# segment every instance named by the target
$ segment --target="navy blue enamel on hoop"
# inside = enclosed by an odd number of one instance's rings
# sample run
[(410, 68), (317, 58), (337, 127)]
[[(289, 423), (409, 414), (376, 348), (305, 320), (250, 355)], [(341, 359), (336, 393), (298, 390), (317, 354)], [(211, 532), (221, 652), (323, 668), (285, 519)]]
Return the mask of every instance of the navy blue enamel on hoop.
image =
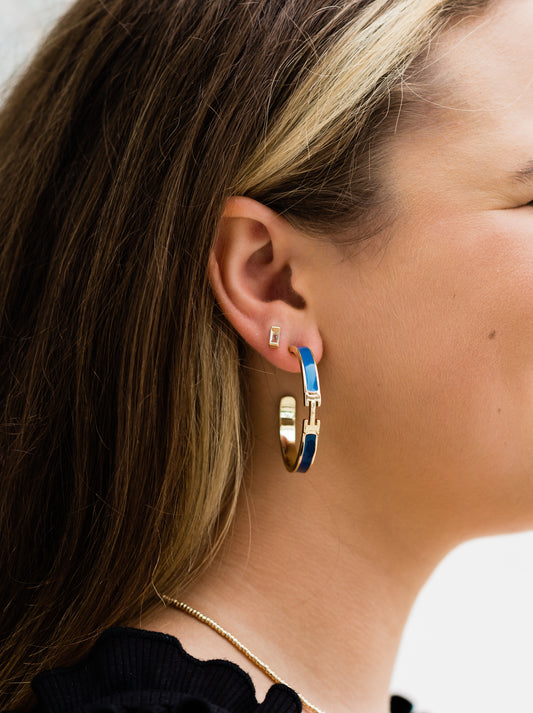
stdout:
[(285, 396), (280, 399), (279, 418), (280, 444), (284, 463), (288, 471), (305, 473), (313, 463), (317, 450), (320, 421), (316, 420), (316, 410), (321, 404), (321, 397), (317, 367), (310, 348), (290, 346), (289, 351), (298, 358), (302, 375), (304, 402), (305, 406), (309, 408), (309, 417), (303, 421), (301, 438), (297, 448), (296, 441), (296, 399), (292, 396)]

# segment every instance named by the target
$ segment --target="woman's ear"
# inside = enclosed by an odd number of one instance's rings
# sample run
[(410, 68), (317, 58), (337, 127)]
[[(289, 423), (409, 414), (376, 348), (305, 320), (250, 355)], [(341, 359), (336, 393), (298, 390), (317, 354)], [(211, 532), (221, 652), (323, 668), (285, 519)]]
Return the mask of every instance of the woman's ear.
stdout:
[[(225, 316), (248, 344), (277, 367), (294, 373), (299, 370), (299, 363), (288, 350), (289, 345), (309, 347), (318, 363), (322, 353), (322, 342), (316, 321), (309, 305), (309, 291), (312, 286), (312, 263), (309, 259), (311, 239), (296, 229), (274, 211), (252, 199), (245, 197), (233, 197), (228, 200), (221, 221), (217, 238), (209, 259), (209, 279), (216, 298)], [(271, 326), (280, 326), (279, 348), (273, 348), (268, 345)]]

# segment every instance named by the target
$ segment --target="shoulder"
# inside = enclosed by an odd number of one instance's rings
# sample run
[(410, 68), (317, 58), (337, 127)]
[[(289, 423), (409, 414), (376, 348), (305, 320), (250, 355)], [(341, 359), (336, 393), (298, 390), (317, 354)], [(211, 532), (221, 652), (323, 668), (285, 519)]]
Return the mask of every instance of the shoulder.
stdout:
[[(71, 667), (42, 672), (31, 683), (39, 704), (33, 713), (300, 713), (302, 709), (300, 699), (294, 690), (282, 684), (273, 684), (264, 701), (258, 703), (252, 680), (240, 667), (229, 661), (216, 659), (205, 661), (190, 656), (175, 637), (157, 632), (117, 627), (104, 632), (84, 659)], [(392, 696), (391, 713), (411, 713), (412, 705), (402, 697)]]

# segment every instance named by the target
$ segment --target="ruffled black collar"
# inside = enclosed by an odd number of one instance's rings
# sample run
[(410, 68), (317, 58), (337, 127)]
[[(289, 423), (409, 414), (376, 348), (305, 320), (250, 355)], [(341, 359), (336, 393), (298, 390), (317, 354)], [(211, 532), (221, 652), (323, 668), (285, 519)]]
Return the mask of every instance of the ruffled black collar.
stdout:
[[(129, 713), (136, 711), (157, 713), (301, 713), (301, 703), (296, 693), (285, 685), (279, 684), (272, 685), (263, 703), (258, 703), (251, 677), (236, 664), (223, 660), (200, 661), (186, 653), (178, 640), (170, 635), (136, 629), (116, 627), (104, 632), (86, 657), (73, 667), (44, 672), (38, 675), (31, 684), (39, 702), (36, 713)], [(413, 707), (402, 698), (394, 696), (391, 700), (391, 713), (409, 713)]]

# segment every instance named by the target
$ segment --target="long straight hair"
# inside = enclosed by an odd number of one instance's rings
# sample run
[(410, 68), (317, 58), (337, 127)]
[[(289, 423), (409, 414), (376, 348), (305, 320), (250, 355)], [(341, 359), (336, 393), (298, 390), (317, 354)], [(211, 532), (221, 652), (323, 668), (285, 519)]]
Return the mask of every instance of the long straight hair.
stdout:
[(362, 223), (379, 201), (379, 185), (368, 173), (368, 154), (386, 133), (387, 117), (399, 106), (401, 81), (451, 17), (486, 5), (480, 0), (277, 0), (79, 0), (60, 20), (6, 100), (0, 114), (0, 666), (0, 708), (28, 709), (32, 704), (29, 681), (40, 670), (77, 660), (107, 626), (132, 621), (157, 601), (158, 592), (187, 586), (216, 552), (230, 525), (243, 475), (249, 438), (244, 405), (243, 346), (219, 311), (209, 287), (206, 266), (226, 199), (232, 195), (252, 196), (317, 235)]

